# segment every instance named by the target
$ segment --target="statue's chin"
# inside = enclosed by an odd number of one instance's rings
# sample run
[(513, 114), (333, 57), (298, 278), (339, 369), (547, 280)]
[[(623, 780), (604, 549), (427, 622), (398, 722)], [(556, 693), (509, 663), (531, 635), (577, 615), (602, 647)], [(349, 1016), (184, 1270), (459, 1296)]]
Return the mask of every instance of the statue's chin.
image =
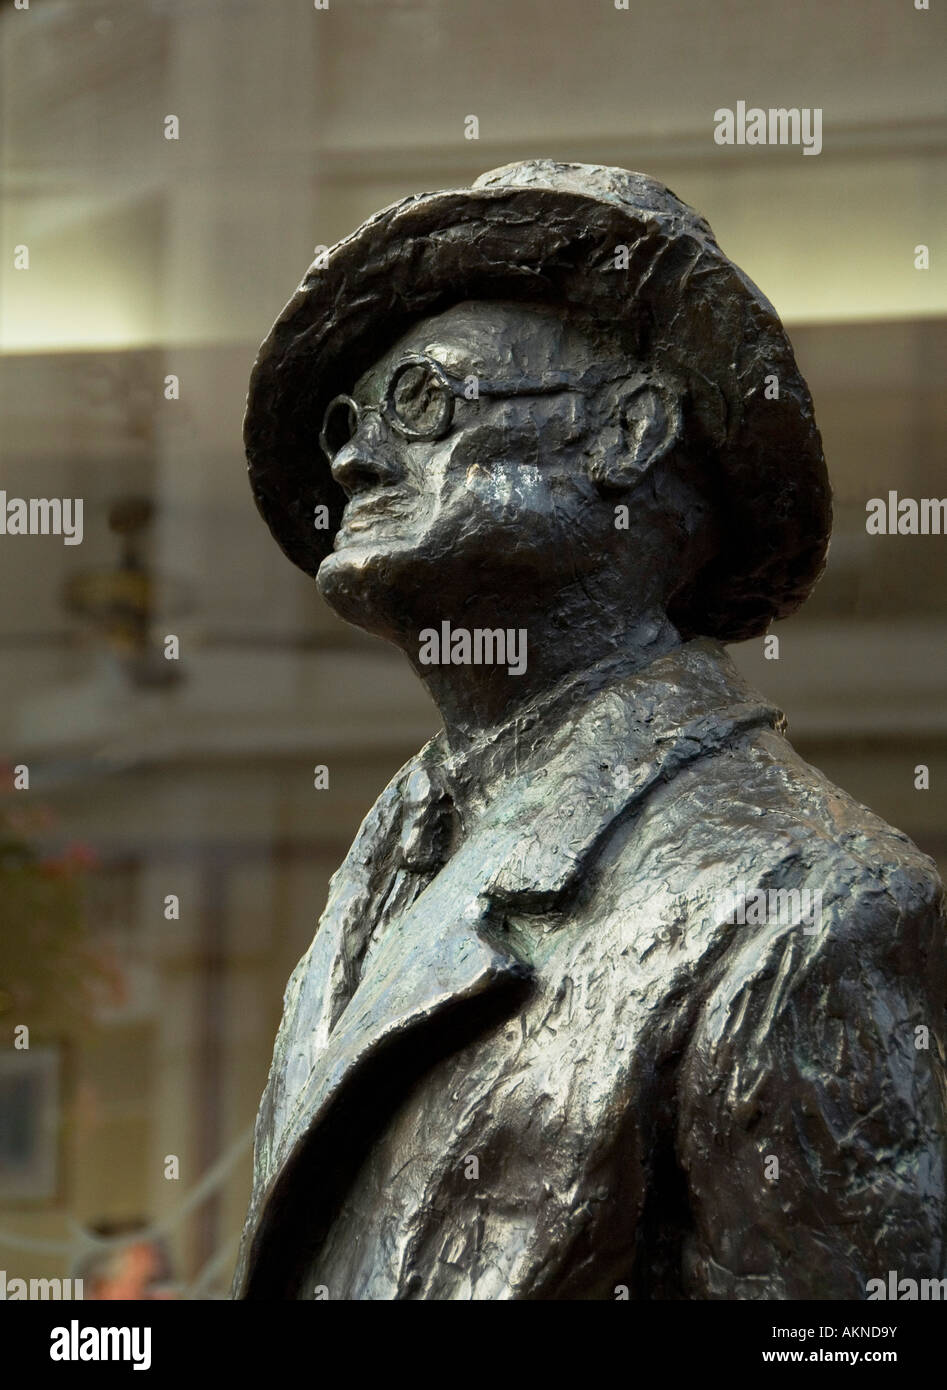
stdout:
[(348, 621), (358, 622), (358, 611), (365, 606), (368, 590), (372, 587), (370, 570), (350, 552), (332, 552), (323, 560), (317, 573), (316, 584), (318, 592), (332, 608)]
[(342, 619), (371, 633), (397, 642), (401, 625), (396, 616), (401, 609), (390, 566), (383, 557), (366, 546), (347, 546), (341, 550), (333, 552), (322, 561), (316, 577), (316, 587), (321, 596)]

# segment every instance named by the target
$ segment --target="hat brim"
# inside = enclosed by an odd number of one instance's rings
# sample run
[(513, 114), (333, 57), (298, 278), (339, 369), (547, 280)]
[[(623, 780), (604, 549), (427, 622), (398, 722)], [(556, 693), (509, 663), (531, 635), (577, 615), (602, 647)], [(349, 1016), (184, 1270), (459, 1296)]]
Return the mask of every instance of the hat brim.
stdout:
[[(665, 322), (672, 351), (663, 354), (721, 398), (720, 433), (712, 451), (726, 535), (723, 550), (691, 587), (675, 617), (687, 636), (702, 634), (733, 642), (757, 634), (802, 603), (824, 566), (831, 519), (828, 479), (808, 391), (796, 367), (791, 345), (771, 304), (714, 243), (680, 218), (534, 185), (526, 188), (486, 187), (411, 196), (379, 212), (329, 251), (325, 266), (314, 263), (263, 343), (251, 374), (244, 431), (251, 487), (260, 511), (287, 557), (312, 576), (330, 550), (346, 501), (318, 444), (321, 421), (329, 399), (347, 389), (416, 321), (466, 299), (507, 299), (554, 304), (611, 322)], [(764, 397), (767, 376), (778, 381), (778, 398)], [(617, 246), (628, 247), (627, 265), (617, 268)], [(318, 526), (320, 506), (328, 509), (329, 526)]]

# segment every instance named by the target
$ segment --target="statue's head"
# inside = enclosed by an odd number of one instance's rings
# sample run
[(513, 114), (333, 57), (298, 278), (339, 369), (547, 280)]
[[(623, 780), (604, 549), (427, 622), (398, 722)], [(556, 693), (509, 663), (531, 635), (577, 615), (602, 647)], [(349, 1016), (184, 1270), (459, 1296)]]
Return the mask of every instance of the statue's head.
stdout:
[(318, 568), (318, 588), (343, 617), (410, 645), (420, 629), (484, 602), (491, 622), (568, 604), (576, 588), (640, 611), (667, 610), (685, 574), (697, 572), (716, 542), (714, 507), (695, 484), (698, 472), (684, 449), (681, 385), (637, 362), (623, 336), (558, 308), (511, 301), (465, 301), (416, 324), (326, 408), (320, 436), (333, 478), (348, 498), (332, 552)]
[(405, 644), (443, 616), (458, 622), (473, 601), (486, 601), (488, 618), (566, 606), (577, 591), (628, 611), (666, 612), (683, 637), (706, 634), (727, 641), (755, 635), (802, 603), (824, 564), (830, 521), (828, 485), (809, 395), (773, 306), (719, 250), (706, 223), (655, 181), (619, 170), (531, 161), (486, 175), (469, 190), (411, 198), (377, 215), (314, 265), (263, 346), (252, 378), (245, 429), (251, 477), (259, 506), (287, 555), (317, 578), (321, 593), (346, 619)]

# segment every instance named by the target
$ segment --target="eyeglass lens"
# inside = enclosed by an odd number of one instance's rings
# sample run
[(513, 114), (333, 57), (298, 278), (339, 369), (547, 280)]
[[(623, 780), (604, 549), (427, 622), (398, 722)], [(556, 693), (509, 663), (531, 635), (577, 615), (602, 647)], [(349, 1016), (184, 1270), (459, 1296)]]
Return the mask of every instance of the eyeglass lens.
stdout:
[[(431, 438), (441, 434), (449, 427), (453, 406), (453, 394), (449, 384), (431, 365), (424, 362), (411, 361), (400, 364), (393, 373), (387, 390), (384, 411), (394, 426), (410, 438)], [(320, 435), (321, 446), (330, 460), (352, 439), (359, 426), (360, 412), (358, 404), (348, 395), (334, 397), (326, 409)]]
[(395, 419), (407, 432), (424, 437), (436, 435), (445, 428), (450, 416), (453, 398), (449, 384), (426, 363), (408, 362), (397, 368), (391, 379), (388, 396), (390, 410)]
[(333, 399), (326, 408), (319, 440), (324, 452), (330, 460), (352, 439), (358, 427), (359, 413), (357, 405), (349, 396), (341, 395)]

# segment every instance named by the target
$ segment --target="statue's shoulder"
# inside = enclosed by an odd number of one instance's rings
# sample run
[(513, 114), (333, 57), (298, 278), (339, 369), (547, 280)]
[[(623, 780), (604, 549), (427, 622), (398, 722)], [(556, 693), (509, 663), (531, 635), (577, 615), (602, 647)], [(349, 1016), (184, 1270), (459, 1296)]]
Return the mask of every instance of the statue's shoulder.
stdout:
[(944, 888), (933, 860), (905, 834), (830, 780), (822, 771), (806, 761), (779, 730), (763, 731), (748, 749), (748, 776), (743, 795), (758, 804), (774, 828), (801, 857), (810, 877), (822, 879), (825, 893), (835, 894), (841, 903), (847, 897), (858, 898), (863, 912), (868, 899), (875, 899), (878, 913), (898, 919), (906, 912), (944, 911)]
[(655, 789), (634, 821), (620, 828), (617, 850), (629, 888), (650, 878), (675, 884), (693, 912), (709, 899), (740, 902), (741, 896), (795, 892), (817, 894), (825, 921), (831, 926), (831, 940), (820, 941), (823, 948), (848, 950), (853, 943), (874, 939), (881, 953), (902, 938), (947, 956), (944, 888), (933, 860), (908, 837), (858, 801), (798, 754), (780, 727), (761, 726), (723, 742)]
[[(839, 1109), (836, 1079), (848, 1090), (854, 1135), (864, 1113), (872, 1115), (880, 1152), (903, 1136), (904, 1102), (943, 1126), (943, 1062), (932, 1041), (947, 1005), (947, 902), (936, 864), (901, 831), (891, 826), (806, 762), (779, 733), (755, 735), (733, 760), (740, 773), (728, 781), (729, 795), (706, 809), (704, 845), (721, 833), (727, 842), (717, 860), (717, 882), (726, 884), (723, 899), (690, 897), (695, 918), (703, 909), (711, 963), (698, 989), (699, 1005), (684, 1065), (691, 1099), (682, 1116), (682, 1135), (710, 1114), (717, 1135), (741, 1128), (762, 1112), (772, 1114), (797, 1094), (807, 1098), (800, 1110), (811, 1115), (823, 1108), (829, 1119), (820, 1132), (832, 1148)], [(722, 1075), (750, 1077), (738, 1102), (717, 1082)]]

